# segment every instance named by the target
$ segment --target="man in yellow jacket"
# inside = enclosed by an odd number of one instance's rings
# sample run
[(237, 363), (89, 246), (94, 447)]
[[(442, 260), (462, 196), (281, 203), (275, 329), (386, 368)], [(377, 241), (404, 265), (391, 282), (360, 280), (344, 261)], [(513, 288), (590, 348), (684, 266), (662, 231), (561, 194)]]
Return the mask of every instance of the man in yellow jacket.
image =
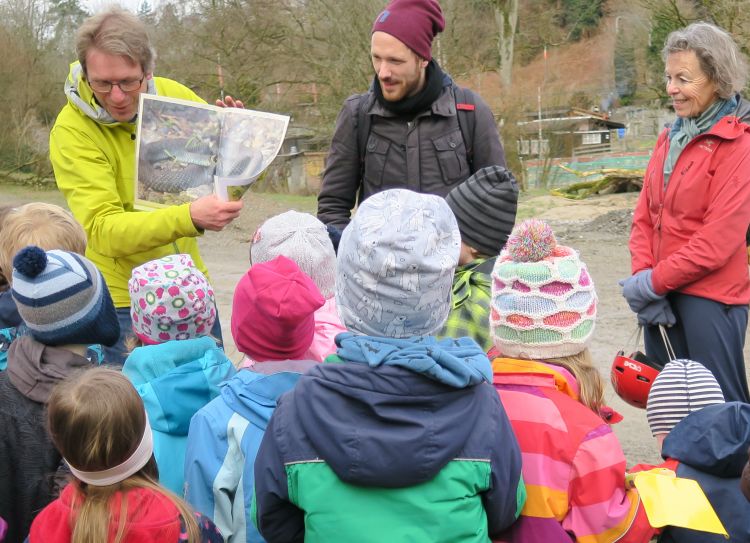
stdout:
[[(120, 8), (112, 8), (86, 20), (78, 31), (76, 45), (78, 60), (72, 64), (65, 88), (68, 101), (58, 116), (50, 134), (50, 157), (57, 183), (75, 217), (83, 226), (88, 238), (86, 255), (102, 272), (116, 306), (121, 327), (121, 340), (113, 349), (105, 349), (105, 361), (122, 364), (124, 357), (123, 339), (131, 332), (128, 285), (132, 269), (150, 260), (174, 253), (188, 253), (202, 273), (208, 272), (199, 254), (196, 238), (206, 230), (220, 230), (238, 216), (242, 207), (242, 202), (223, 202), (214, 195), (201, 197), (193, 202), (148, 212), (135, 212), (134, 207), (135, 136), (139, 97), (142, 92), (203, 102), (191, 89), (171, 80), (153, 76), (155, 54), (144, 25), (136, 16)], [(225, 102), (217, 101), (217, 105), (243, 107), (242, 103), (227, 97)], [(221, 337), (218, 318), (212, 334)]]

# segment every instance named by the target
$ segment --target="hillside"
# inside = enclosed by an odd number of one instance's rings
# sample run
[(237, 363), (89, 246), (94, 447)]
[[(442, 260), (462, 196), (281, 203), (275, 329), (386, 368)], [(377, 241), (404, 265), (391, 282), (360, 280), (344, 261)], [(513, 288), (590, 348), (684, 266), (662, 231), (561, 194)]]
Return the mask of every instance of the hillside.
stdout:
[(618, 15), (609, 15), (602, 19), (598, 30), (592, 37), (548, 48), (546, 61), (543, 54), (539, 54), (533, 61), (524, 66), (514, 65), (512, 87), (509, 92), (503, 89), (497, 74), (491, 71), (480, 74), (460, 82), (479, 92), (494, 111), (502, 110), (507, 103), (522, 102), (525, 109), (536, 110), (538, 89), (541, 89), (542, 104), (543, 108), (556, 107), (569, 104), (574, 95), (582, 93), (591, 99), (591, 105), (607, 109), (615, 98), (614, 59), (616, 38), (615, 29)]

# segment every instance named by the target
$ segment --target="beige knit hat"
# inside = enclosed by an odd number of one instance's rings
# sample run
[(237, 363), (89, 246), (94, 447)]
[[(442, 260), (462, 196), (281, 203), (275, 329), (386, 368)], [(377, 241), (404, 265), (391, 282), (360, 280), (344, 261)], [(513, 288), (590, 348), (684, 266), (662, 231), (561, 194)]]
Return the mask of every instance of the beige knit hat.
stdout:
[(525, 221), (514, 228), (504, 249), (496, 261), (492, 276), (492, 293), (490, 319), (490, 328), (495, 346), (503, 356), (531, 359), (556, 358), (578, 354), (588, 346), (592, 338), (597, 310), (597, 298), (593, 282), (586, 267), (575, 250), (558, 244), (550, 227), (545, 222), (533, 219)]
[(315, 217), (309, 214), (291, 210), (270, 218), (257, 229), (252, 240), (250, 250), (251, 265), (270, 261), (281, 255), (293, 260), (303, 272), (311, 278), (327, 301), (334, 296), (336, 269), (336, 254), (325, 225)]

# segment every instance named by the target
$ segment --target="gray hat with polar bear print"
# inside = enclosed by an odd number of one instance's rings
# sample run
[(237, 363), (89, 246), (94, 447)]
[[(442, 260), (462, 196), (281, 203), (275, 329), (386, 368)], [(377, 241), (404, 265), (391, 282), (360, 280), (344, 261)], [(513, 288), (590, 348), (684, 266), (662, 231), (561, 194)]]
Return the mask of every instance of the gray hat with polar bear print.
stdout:
[(349, 331), (370, 336), (400, 338), (433, 334), (442, 327), (451, 307), (451, 286), (460, 251), (460, 235), (455, 217), (443, 198), (402, 189), (391, 189), (373, 195), (360, 205), (354, 218), (342, 234), (337, 259), (336, 304), (343, 323)]

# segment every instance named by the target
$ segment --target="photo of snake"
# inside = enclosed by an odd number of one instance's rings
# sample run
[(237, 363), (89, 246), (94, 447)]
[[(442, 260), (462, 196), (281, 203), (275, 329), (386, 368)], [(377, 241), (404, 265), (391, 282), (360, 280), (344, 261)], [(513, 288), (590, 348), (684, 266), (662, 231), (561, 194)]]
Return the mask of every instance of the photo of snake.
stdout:
[(205, 108), (186, 108), (180, 104), (163, 101), (147, 101), (143, 106), (139, 130), (137, 185), (137, 198), (160, 204), (171, 205), (193, 200), (199, 197), (213, 192), (213, 180), (216, 170), (221, 123), (218, 113)]
[(264, 171), (277, 155), (286, 133), (289, 117), (243, 109), (225, 108), (142, 94), (136, 145), (137, 149), (136, 198), (155, 207), (184, 203), (214, 192), (227, 201), (239, 199), (249, 187)]

